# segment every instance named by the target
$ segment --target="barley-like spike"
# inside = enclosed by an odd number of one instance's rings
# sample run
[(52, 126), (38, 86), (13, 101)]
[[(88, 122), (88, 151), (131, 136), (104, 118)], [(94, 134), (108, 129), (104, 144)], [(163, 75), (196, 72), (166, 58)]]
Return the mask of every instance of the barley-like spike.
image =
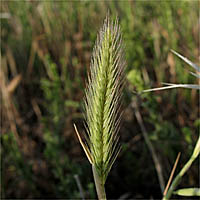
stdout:
[(118, 154), (120, 149), (118, 132), (120, 119), (120, 105), (121, 95), (124, 79), (124, 73), (125, 63), (123, 59), (124, 57), (122, 45), (122, 38), (117, 18), (114, 22), (110, 20), (109, 16), (107, 16), (97, 38), (93, 51), (90, 68), (90, 74), (88, 77), (88, 83), (85, 94), (84, 106), (87, 136), (89, 140), (88, 144), (92, 159), (92, 164), (99, 177), (102, 184), (104, 185), (108, 174)]

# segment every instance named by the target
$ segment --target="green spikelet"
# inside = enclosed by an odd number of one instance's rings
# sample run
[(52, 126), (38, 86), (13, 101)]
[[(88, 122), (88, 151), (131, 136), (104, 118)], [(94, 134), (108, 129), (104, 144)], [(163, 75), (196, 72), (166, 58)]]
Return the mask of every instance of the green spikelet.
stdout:
[(120, 101), (124, 75), (123, 77), (125, 63), (123, 59), (123, 52), (121, 43), (122, 39), (117, 19), (113, 22), (107, 16), (98, 36), (96, 42), (91, 60), (90, 72), (90, 76), (88, 76), (88, 85), (86, 90), (85, 107), (85, 113), (86, 127), (89, 138), (87, 139), (93, 164), (103, 184), (105, 183), (108, 174), (114, 161), (120, 149), (118, 143), (119, 136), (117, 134), (119, 128), (120, 110)]
[(120, 102), (124, 79), (124, 69), (125, 67), (124, 56), (122, 48), (122, 38), (117, 18), (115, 21), (111, 21), (108, 14), (98, 36), (93, 50), (93, 54), (91, 60), (90, 71), (90, 75), (88, 75), (88, 84), (85, 93), (84, 109), (85, 111), (85, 125), (87, 132), (85, 136), (87, 143), (87, 145), (83, 142), (75, 126), (75, 129), (81, 144), (92, 166), (96, 186), (99, 199), (106, 199), (104, 188), (104, 185), (109, 172), (120, 150), (120, 146), (118, 142), (119, 138), (118, 134), (120, 118)]

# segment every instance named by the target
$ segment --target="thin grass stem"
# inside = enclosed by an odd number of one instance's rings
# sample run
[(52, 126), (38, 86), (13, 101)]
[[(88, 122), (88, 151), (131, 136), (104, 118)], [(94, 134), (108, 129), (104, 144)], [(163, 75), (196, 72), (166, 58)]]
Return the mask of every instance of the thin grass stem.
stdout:
[(138, 105), (137, 103), (138, 99), (134, 100), (136, 101), (133, 101), (132, 105), (135, 111), (135, 115), (142, 131), (142, 134), (148, 147), (153, 159), (155, 167), (157, 173), (160, 186), (161, 192), (162, 193), (163, 193), (165, 184), (162, 169), (161, 164), (159, 160), (154, 147), (148, 136), (146, 128), (145, 128), (143, 120), (141, 115), (139, 111)]
[(92, 166), (92, 170), (95, 183), (97, 193), (98, 197), (99, 200), (106, 200), (106, 195), (104, 185), (102, 181), (101, 183), (101, 179), (98, 174), (95, 167), (94, 166), (93, 164)]
[(200, 152), (200, 135), (199, 137), (195, 147), (192, 155), (188, 161), (181, 170), (175, 178), (172, 183), (167, 193), (163, 198), (162, 200), (166, 200), (170, 199), (171, 196), (178, 185), (180, 181), (183, 176), (189, 169), (192, 164), (198, 156)]
[(166, 195), (171, 182), (176, 168), (179, 160), (180, 158), (181, 153), (179, 152), (178, 156), (177, 157), (174, 165), (170, 176), (166, 187), (163, 194), (165, 196)]

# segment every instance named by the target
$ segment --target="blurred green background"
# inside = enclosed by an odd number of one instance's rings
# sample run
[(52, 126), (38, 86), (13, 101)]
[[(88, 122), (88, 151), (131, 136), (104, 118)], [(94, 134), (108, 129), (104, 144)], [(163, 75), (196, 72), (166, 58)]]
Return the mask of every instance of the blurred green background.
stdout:
[[(96, 37), (108, 10), (109, 10), (113, 19), (118, 15), (123, 35), (127, 65), (126, 72), (127, 82), (124, 88), (122, 125), (120, 130), (122, 149), (109, 175), (106, 185), (107, 199), (117, 199), (123, 197), (129, 199), (158, 199), (162, 196), (153, 160), (141, 132), (132, 104), (137, 95), (132, 92), (155, 87), (160, 87), (162, 82), (198, 84), (196, 79), (188, 73), (191, 68), (170, 52), (172, 48), (192, 61), (197, 63), (199, 58), (199, 1), (54, 1), (1, 1), (1, 66), (0, 77), (1, 99), (1, 198), (34, 198), (44, 198), (80, 199), (80, 192), (74, 175), (78, 175), (79, 180), (83, 188), (85, 197), (89, 199), (96, 198), (96, 194), (90, 165), (79, 143), (73, 127), (73, 122), (77, 125), (80, 132), (84, 131), (82, 111), (82, 104), (92, 50)], [(190, 156), (198, 136), (198, 130), (200, 125), (199, 112), (198, 91), (185, 89), (176, 89), (142, 94), (139, 103), (139, 110), (142, 117), (150, 139), (155, 149), (163, 170), (163, 178), (167, 181), (178, 152), (182, 153), (176, 172), (180, 169)], [(180, 183), (180, 188), (198, 186), (199, 182), (198, 162), (197, 160)]]

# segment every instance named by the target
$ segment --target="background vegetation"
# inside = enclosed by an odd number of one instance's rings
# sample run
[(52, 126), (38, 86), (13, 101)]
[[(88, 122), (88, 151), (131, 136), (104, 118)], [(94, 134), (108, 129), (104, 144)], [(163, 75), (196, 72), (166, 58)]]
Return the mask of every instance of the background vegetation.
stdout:
[[(74, 132), (73, 123), (83, 132), (82, 102), (83, 98), (87, 72), (90, 64), (90, 58), (98, 30), (101, 26), (108, 10), (114, 18), (118, 15), (124, 38), (127, 66), (126, 70), (127, 80), (124, 92), (122, 125), (120, 130), (122, 149), (112, 169), (107, 181), (106, 188), (107, 197), (114, 199), (122, 197), (135, 199), (140, 198), (148, 199), (152, 198), (156, 199), (162, 196), (153, 160), (142, 135), (132, 104), (136, 96), (132, 90), (140, 91), (148, 88), (161, 86), (161, 82), (182, 83), (191, 83), (198, 84), (196, 79), (187, 72), (191, 68), (169, 51), (173, 49), (185, 56), (192, 61), (197, 63), (199, 58), (199, 1), (64, 1), (2, 1), (1, 6), (1, 32), (1, 70), (0, 74), (1, 106), (1, 198), (63, 198), (80, 199), (80, 193), (74, 175), (78, 175), (86, 198), (97, 198), (90, 166)], [(143, 94), (139, 99), (139, 110), (141, 115), (162, 167), (165, 181), (167, 181), (178, 152), (183, 152), (177, 168), (178, 171), (188, 159), (197, 140), (200, 123), (199, 114), (198, 90), (176, 89)], [(198, 161), (196, 161), (182, 181), (180, 187), (190, 187), (199, 185)]]

